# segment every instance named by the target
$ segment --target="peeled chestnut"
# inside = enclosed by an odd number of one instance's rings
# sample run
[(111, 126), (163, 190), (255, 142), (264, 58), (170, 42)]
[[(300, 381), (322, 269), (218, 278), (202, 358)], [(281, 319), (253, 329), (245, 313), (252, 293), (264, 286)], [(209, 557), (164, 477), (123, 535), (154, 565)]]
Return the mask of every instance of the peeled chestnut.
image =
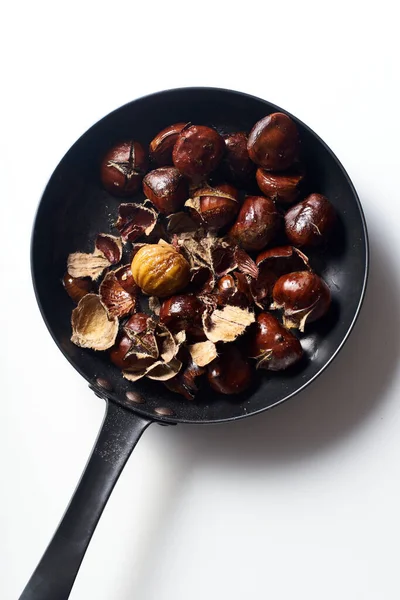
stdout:
[(247, 148), (247, 135), (243, 132), (237, 132), (222, 136), (225, 142), (225, 154), (221, 164), (222, 171), (228, 180), (240, 185), (246, 184), (254, 176), (255, 170), (255, 165), (250, 159)]
[(190, 278), (190, 266), (186, 259), (170, 245), (151, 244), (147, 244), (140, 248), (133, 258), (131, 268), (133, 277), (138, 286), (147, 294), (159, 297), (165, 297), (176, 293), (184, 289), (189, 282)]
[(71, 276), (67, 271), (63, 278), (63, 285), (67, 293), (73, 301), (77, 304), (84, 296), (92, 291), (93, 285), (91, 279), (87, 278), (75, 278)]
[(239, 211), (238, 194), (237, 190), (232, 186), (228, 184), (223, 184), (212, 187), (204, 188), (195, 191), (192, 198), (187, 201), (185, 205), (189, 207), (192, 218), (200, 225), (209, 230), (217, 230), (229, 224), (235, 217)]
[(258, 186), (262, 192), (276, 202), (283, 204), (292, 204), (298, 199), (304, 179), (304, 175), (301, 171), (295, 172), (296, 171), (277, 173), (272, 173), (262, 168), (258, 168), (256, 174), (256, 178)]
[(281, 171), (289, 168), (298, 157), (299, 147), (299, 136), (297, 128), (294, 122), (290, 117), (283, 113), (278, 112), (268, 115), (256, 123), (250, 132), (247, 146), (249, 155), (252, 161), (258, 165), (268, 170)]
[(252, 358), (257, 358), (257, 368), (262, 368), (267, 370), (276, 371), (283, 370), (291, 366), (300, 360), (303, 354), (302, 346), (297, 338), (290, 331), (283, 327), (275, 317), (269, 313), (263, 312), (258, 315), (256, 326), (250, 339), (249, 354)]
[(182, 174), (174, 167), (162, 167), (149, 172), (143, 179), (143, 191), (146, 196), (162, 214), (170, 214), (179, 210), (183, 205), (188, 196), (188, 186), (186, 181)]
[(309, 246), (318, 245), (328, 237), (333, 227), (336, 217), (335, 211), (332, 205), (326, 197), (320, 194), (314, 193), (301, 202), (289, 209), (285, 216), (285, 231), (286, 235), (292, 244), (298, 246)]
[(186, 123), (177, 123), (167, 127), (158, 133), (150, 143), (149, 148), (150, 159), (159, 166), (167, 166), (173, 164), (172, 155), (173, 148), (178, 138), (179, 134), (186, 125)]
[(252, 382), (252, 370), (248, 362), (243, 356), (236, 346), (230, 345), (224, 348), (218, 357), (211, 362), (208, 366), (207, 371), (208, 380), (211, 387), (217, 392), (225, 394), (239, 394), (248, 388)]
[(165, 324), (172, 333), (177, 333), (180, 331), (185, 330), (189, 338), (198, 341), (206, 339), (202, 325), (202, 315), (206, 307), (199, 301), (197, 297), (191, 294), (185, 295), (177, 295), (165, 300), (161, 306), (159, 318), (161, 322)]
[(273, 241), (279, 231), (281, 223), (281, 218), (272, 200), (262, 196), (248, 196), (245, 200), (241, 208), (236, 221), (228, 235), (232, 238), (246, 251), (257, 251), (262, 249)]
[(184, 175), (193, 179), (199, 179), (204, 177), (216, 169), (223, 155), (225, 148), (225, 144), (223, 139), (214, 128), (198, 125), (191, 125), (184, 128), (179, 135), (174, 147), (172, 156), (175, 167)]
[(133, 195), (137, 192), (147, 168), (147, 156), (142, 145), (138, 142), (130, 140), (117, 144), (110, 149), (102, 160), (100, 174), (102, 183), (105, 189), (114, 195), (122, 197)]
[(331, 295), (328, 285), (317, 275), (309, 271), (297, 271), (281, 276), (274, 285), (272, 293), (274, 303), (270, 308), (282, 309), (284, 325), (289, 328), (298, 328), (303, 332), (305, 323), (313, 322), (325, 315), (329, 308), (331, 301)]

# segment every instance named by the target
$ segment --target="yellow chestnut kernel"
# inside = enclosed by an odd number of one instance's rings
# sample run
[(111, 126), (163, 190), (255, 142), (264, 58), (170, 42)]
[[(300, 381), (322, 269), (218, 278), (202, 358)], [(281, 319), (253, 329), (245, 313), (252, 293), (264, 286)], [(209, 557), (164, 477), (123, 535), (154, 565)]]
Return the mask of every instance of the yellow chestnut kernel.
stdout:
[(135, 255), (132, 261), (131, 269), (134, 280), (144, 293), (154, 296), (161, 297), (166, 297), (176, 293), (184, 289), (189, 282), (190, 276), (190, 266), (186, 259), (170, 245), (149, 244), (142, 247)]

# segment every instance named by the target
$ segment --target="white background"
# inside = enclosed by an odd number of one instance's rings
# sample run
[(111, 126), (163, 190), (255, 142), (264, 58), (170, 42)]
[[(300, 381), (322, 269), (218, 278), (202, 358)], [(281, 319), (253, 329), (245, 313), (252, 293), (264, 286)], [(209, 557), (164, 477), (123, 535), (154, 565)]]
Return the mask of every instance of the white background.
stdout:
[(238, 89), (275, 102), (309, 124), (331, 147), (346, 167), (361, 197), (370, 230), (372, 257), (370, 284), (361, 318), (344, 350), (328, 370), (313, 386), (285, 405), (256, 418), (227, 426), (166, 428), (151, 426), (134, 452), (101, 519), (71, 594), (72, 600), (201, 600), (205, 599), (394, 600), (400, 597), (398, 570), (400, 525), (400, 304), (399, 300), (400, 212), (399, 173), (400, 108), (398, 23), (394, 0), (375, 3), (299, 1), (279, 3), (157, 2), (37, 2), (8, 2), (3, 8), (0, 40), (2, 93), (0, 138), (1, 200), (1, 390), (0, 599), (17, 599), (58, 523), (85, 463), (103, 416), (103, 405), (57, 350), (41, 319), (32, 291), (29, 267), (30, 232), (37, 204), (48, 178), (67, 149), (93, 123), (118, 106), (144, 94), (171, 87), (205, 85)]

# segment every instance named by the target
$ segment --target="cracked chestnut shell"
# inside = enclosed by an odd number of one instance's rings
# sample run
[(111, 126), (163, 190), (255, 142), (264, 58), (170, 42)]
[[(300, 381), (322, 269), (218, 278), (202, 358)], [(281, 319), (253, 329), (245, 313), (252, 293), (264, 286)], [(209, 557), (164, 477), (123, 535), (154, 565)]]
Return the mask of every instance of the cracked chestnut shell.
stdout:
[(176, 168), (184, 175), (193, 179), (199, 179), (204, 177), (216, 169), (223, 155), (225, 148), (225, 144), (223, 139), (215, 129), (209, 127), (198, 125), (191, 125), (184, 128), (179, 135), (173, 150), (173, 162)]
[(330, 290), (326, 283), (317, 275), (309, 271), (297, 271), (281, 276), (274, 285), (272, 293), (274, 303), (271, 308), (278, 308), (283, 310), (284, 325), (289, 328), (298, 328), (303, 332), (305, 323), (310, 323), (316, 321), (326, 314), (329, 308), (331, 301), (331, 295)]
[(258, 186), (262, 192), (273, 200), (281, 204), (292, 204), (297, 200), (301, 192), (302, 185), (304, 184), (304, 173), (295, 171), (279, 173), (272, 173), (262, 168), (258, 168), (256, 174), (256, 179)]
[(143, 180), (143, 191), (146, 196), (160, 212), (167, 215), (177, 211), (181, 208), (188, 197), (188, 186), (186, 181), (182, 174), (174, 167), (162, 167), (147, 173)]
[(262, 196), (248, 196), (245, 200), (240, 210), (236, 221), (228, 235), (232, 238), (246, 251), (259, 251), (269, 244), (273, 242), (280, 229), (281, 221), (281, 217), (275, 206), (274, 202), (270, 199)]
[(299, 148), (299, 136), (297, 128), (293, 120), (288, 115), (278, 112), (269, 115), (257, 122), (252, 129), (249, 135), (247, 147), (249, 155), (252, 161), (265, 169), (275, 171), (280, 171), (288, 169), (294, 163), (298, 156)]
[(303, 354), (302, 347), (298, 339), (290, 331), (283, 327), (275, 317), (269, 313), (263, 312), (258, 315), (256, 326), (251, 335), (249, 347), (249, 355), (253, 358), (257, 358), (257, 368), (260, 368), (273, 371), (279, 371), (284, 370), (291, 366), (300, 360)]
[(228, 344), (222, 351), (219, 356), (210, 363), (207, 368), (207, 376), (211, 388), (220, 393), (229, 395), (234, 394), (239, 394), (248, 388), (252, 382), (252, 370), (249, 363), (244, 357), (237, 347)]
[(243, 132), (235, 132), (223, 136), (225, 143), (225, 153), (221, 165), (222, 170), (227, 180), (231, 181), (238, 184), (246, 184), (254, 175), (256, 167), (249, 157), (247, 146), (247, 135)]
[(150, 244), (146, 244), (137, 252), (133, 258), (131, 268), (133, 277), (138, 286), (147, 294), (152, 296), (163, 297), (172, 295), (184, 289), (189, 282), (190, 278), (190, 266), (186, 259), (170, 245)]
[(147, 156), (142, 145), (138, 142), (131, 140), (119, 143), (112, 147), (104, 157), (101, 164), (100, 173), (101, 181), (105, 189), (116, 196), (122, 197), (131, 196), (137, 192), (147, 169)]
[[(134, 353), (126, 358), (125, 359), (126, 354), (130, 349), (132, 345), (132, 341), (125, 332), (121, 332), (119, 335), (115, 344), (110, 350), (109, 354), (111, 362), (124, 371), (129, 371), (147, 367), (154, 362), (154, 359), (149, 357), (139, 359)], [(127, 327), (136, 333), (141, 333), (146, 331), (149, 316), (143, 313), (136, 313), (130, 317), (125, 326)]]
[(172, 124), (160, 131), (150, 143), (149, 148), (150, 159), (159, 166), (167, 166), (173, 164), (172, 157), (172, 152), (175, 144), (178, 138), (179, 134), (186, 125), (186, 123), (180, 122), (181, 123)]
[(188, 337), (196, 341), (201, 341), (206, 339), (202, 324), (202, 315), (206, 307), (199, 301), (197, 297), (191, 294), (184, 294), (182, 295), (176, 295), (164, 301), (161, 306), (159, 318), (161, 322), (165, 324), (172, 333), (177, 333), (180, 331), (185, 330)]
[(327, 198), (321, 194), (313, 193), (304, 200), (288, 210), (285, 216), (285, 232), (287, 237), (292, 244), (296, 246), (315, 246), (327, 239), (333, 228), (336, 218), (335, 210)]
[(93, 288), (93, 284), (90, 278), (75, 278), (71, 276), (67, 271), (63, 278), (63, 285), (67, 293), (74, 302), (78, 304), (81, 299), (87, 294), (91, 292)]
[(187, 204), (190, 209), (190, 213), (192, 217), (199, 225), (204, 227), (209, 230), (219, 230), (233, 221), (239, 210), (238, 191), (232, 185), (226, 184), (221, 184), (210, 188), (206, 188), (198, 190), (193, 194), (193, 198), (189, 200)]

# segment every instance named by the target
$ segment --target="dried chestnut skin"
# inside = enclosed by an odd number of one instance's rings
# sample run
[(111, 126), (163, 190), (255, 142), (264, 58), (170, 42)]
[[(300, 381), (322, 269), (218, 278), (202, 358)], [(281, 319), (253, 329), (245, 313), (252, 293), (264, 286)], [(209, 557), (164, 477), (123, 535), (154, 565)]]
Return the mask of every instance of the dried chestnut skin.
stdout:
[(150, 143), (149, 148), (150, 159), (159, 166), (169, 166), (173, 164), (172, 157), (172, 152), (175, 144), (178, 138), (179, 134), (186, 125), (186, 123), (181, 122), (169, 126), (160, 131)]
[(309, 271), (298, 271), (281, 276), (275, 284), (272, 292), (274, 303), (274, 307), (283, 309), (284, 317), (284, 324), (289, 327), (297, 327), (303, 332), (305, 322), (313, 322), (325, 315), (329, 308), (331, 301), (331, 295), (328, 285), (317, 275)]
[(152, 296), (163, 297), (169, 296), (178, 292), (185, 288), (189, 282), (190, 278), (190, 267), (185, 258), (170, 245), (148, 244), (141, 248), (133, 258), (131, 268), (133, 277), (138, 286), (147, 294)]
[(238, 194), (237, 189), (228, 184), (223, 184), (208, 188), (202, 189), (195, 192), (192, 200), (188, 201), (192, 218), (201, 226), (209, 230), (218, 230), (232, 222), (239, 211)]
[(239, 394), (248, 388), (252, 382), (252, 370), (249, 364), (237, 347), (230, 345), (225, 347), (219, 356), (208, 365), (207, 372), (208, 381), (212, 389), (223, 394)]
[(292, 172), (273, 173), (261, 168), (258, 168), (256, 174), (256, 179), (258, 186), (262, 192), (273, 200), (281, 204), (293, 204), (298, 198), (301, 192), (301, 188), (304, 182), (304, 174), (300, 172), (290, 171)]
[(236, 221), (228, 235), (232, 238), (246, 251), (259, 251), (272, 242), (278, 233), (281, 225), (281, 219), (280, 215), (271, 199), (261, 196), (248, 196), (245, 200), (240, 210)]
[(65, 290), (72, 300), (77, 304), (84, 296), (92, 291), (93, 287), (92, 281), (88, 278), (75, 278), (70, 275), (67, 271), (62, 280)]
[(285, 216), (285, 232), (287, 237), (292, 244), (298, 246), (315, 246), (327, 239), (332, 229), (336, 219), (336, 214), (332, 205), (326, 197), (320, 194), (314, 193), (288, 210)]
[(221, 164), (222, 171), (224, 174), (227, 180), (237, 184), (245, 184), (249, 182), (254, 175), (256, 167), (250, 159), (247, 148), (247, 143), (248, 139), (246, 133), (242, 132), (237, 132), (222, 136), (225, 142), (225, 154)]
[(198, 125), (191, 125), (183, 129), (179, 135), (173, 150), (173, 162), (176, 168), (184, 175), (193, 179), (198, 179), (204, 177), (216, 169), (223, 155), (225, 148), (225, 144), (223, 139), (214, 128)]
[(247, 148), (251, 160), (260, 166), (268, 170), (281, 171), (289, 168), (294, 163), (298, 156), (299, 148), (299, 137), (297, 128), (294, 122), (288, 115), (279, 112), (270, 114), (259, 121), (255, 124), (249, 135)]
[(101, 180), (104, 188), (115, 196), (124, 197), (133, 195), (138, 191), (144, 175), (147, 169), (147, 156), (142, 145), (138, 142), (132, 140), (116, 144), (107, 153), (104, 157), (101, 164), (100, 173)]
[(285, 329), (277, 319), (269, 313), (263, 312), (258, 315), (256, 326), (251, 336), (249, 350), (249, 355), (253, 358), (258, 359), (257, 368), (275, 371), (283, 370), (291, 366), (300, 360), (303, 354), (302, 346), (299, 341), (289, 330)]
[(186, 181), (182, 174), (174, 167), (162, 167), (149, 172), (143, 179), (143, 191), (146, 196), (160, 212), (167, 215), (177, 211), (181, 208), (188, 197), (188, 186)]
[(197, 340), (206, 339), (202, 325), (202, 317), (205, 307), (196, 296), (189, 294), (183, 295), (176, 295), (164, 301), (161, 307), (159, 317), (161, 322), (165, 324), (171, 332), (176, 333), (180, 331), (185, 330), (188, 337)]

